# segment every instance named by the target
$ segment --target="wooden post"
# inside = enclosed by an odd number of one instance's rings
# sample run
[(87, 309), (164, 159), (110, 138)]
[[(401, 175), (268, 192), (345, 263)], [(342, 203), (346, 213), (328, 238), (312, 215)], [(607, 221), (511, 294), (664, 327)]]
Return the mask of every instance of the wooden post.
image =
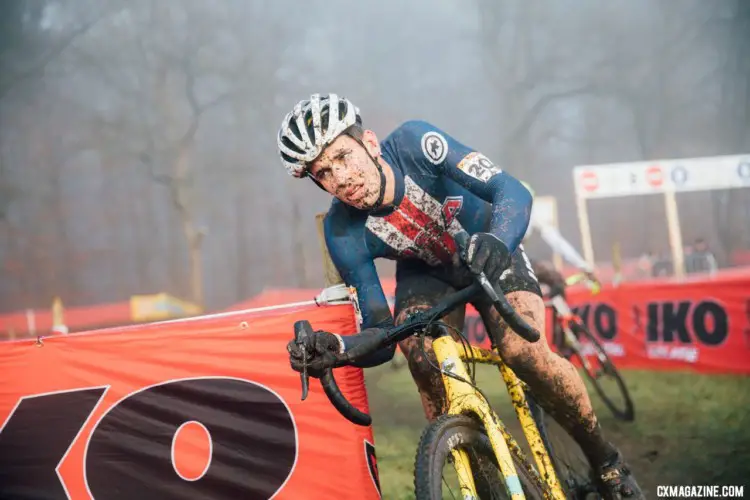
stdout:
[(614, 274), (613, 281), (615, 285), (619, 285), (622, 279), (622, 266), (621, 249), (619, 241), (616, 241), (612, 247), (612, 259)]
[(326, 213), (318, 213), (316, 216), (316, 222), (323, 261), (323, 268), (326, 288), (344, 283), (335, 266), (328, 251), (324, 235), (324, 226), (323, 226)]
[[(559, 230), (559, 225), (556, 198), (550, 196), (551, 214), (553, 227)], [(557, 252), (553, 252), (553, 265), (558, 272), (562, 272), (563, 267), (563, 263), (561, 255)]]
[(591, 235), (591, 230), (588, 217), (587, 208), (587, 202), (585, 198), (579, 195), (576, 195), (576, 202), (580, 229), (582, 241), (582, 248), (584, 253), (584, 257), (588, 264), (593, 268), (595, 264), (594, 259), (594, 253)]
[(674, 275), (678, 278), (683, 278), (685, 274), (683, 245), (675, 193), (674, 189), (670, 189), (665, 192), (665, 207), (667, 218), (668, 231), (673, 263)]
[(36, 336), (36, 329), (35, 314), (32, 309), (26, 309), (27, 331), (28, 335), (32, 337)]
[(65, 325), (64, 318), (64, 310), (62, 302), (59, 296), (55, 296), (53, 300), (51, 311), (52, 315), (52, 328), (51, 330), (53, 333), (64, 334), (68, 333), (68, 329)]

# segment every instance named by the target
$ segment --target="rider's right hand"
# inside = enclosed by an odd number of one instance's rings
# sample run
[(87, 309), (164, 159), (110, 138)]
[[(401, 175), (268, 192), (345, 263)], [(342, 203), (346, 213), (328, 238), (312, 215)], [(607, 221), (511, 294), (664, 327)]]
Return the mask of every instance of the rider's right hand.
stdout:
[(465, 258), (471, 272), (477, 275), (483, 272), (490, 283), (497, 283), (504, 271), (510, 266), (511, 260), (510, 252), (504, 242), (503, 242), (492, 233), (480, 233), (473, 234), (469, 240)]
[[(307, 369), (310, 376), (318, 378), (322, 377), (327, 369), (342, 366), (345, 360), (344, 347), (343, 342), (339, 336), (323, 331), (315, 331), (307, 353)], [(304, 347), (292, 340), (287, 345), (287, 349), (290, 355), (290, 362), (292, 369), (299, 372), (303, 372), (303, 351)]]

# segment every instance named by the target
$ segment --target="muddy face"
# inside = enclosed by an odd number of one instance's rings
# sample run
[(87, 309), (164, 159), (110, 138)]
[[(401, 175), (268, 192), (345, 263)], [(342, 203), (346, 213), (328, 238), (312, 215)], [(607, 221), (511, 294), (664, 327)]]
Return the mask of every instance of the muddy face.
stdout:
[(379, 155), (379, 148), (377, 140), (371, 131), (365, 131), (363, 138), (364, 147), (354, 139), (346, 135), (342, 135), (332, 142), (310, 166), (310, 173), (323, 187), (328, 192), (343, 202), (356, 208), (363, 209), (373, 208), (379, 196), (381, 179), (376, 165), (367, 153), (377, 159)]

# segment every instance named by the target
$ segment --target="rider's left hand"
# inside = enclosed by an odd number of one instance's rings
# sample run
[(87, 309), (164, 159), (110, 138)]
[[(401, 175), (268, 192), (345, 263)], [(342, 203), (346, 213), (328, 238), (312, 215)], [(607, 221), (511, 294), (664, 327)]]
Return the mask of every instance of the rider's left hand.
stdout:
[(511, 260), (511, 255), (506, 245), (502, 241), (492, 234), (479, 232), (471, 236), (467, 250), (466, 261), (472, 273), (477, 274), (484, 272), (488, 280), (493, 284), (497, 283), (503, 272), (510, 266)]
[[(342, 365), (345, 356), (343, 352), (343, 342), (339, 336), (323, 331), (316, 331), (313, 335), (311, 346), (307, 353), (307, 369), (310, 376), (320, 378), (328, 368), (333, 368)], [(303, 359), (303, 348), (293, 340), (287, 344), (287, 349), (290, 355), (290, 362), (291, 366), (295, 371), (302, 372), (304, 364)]]

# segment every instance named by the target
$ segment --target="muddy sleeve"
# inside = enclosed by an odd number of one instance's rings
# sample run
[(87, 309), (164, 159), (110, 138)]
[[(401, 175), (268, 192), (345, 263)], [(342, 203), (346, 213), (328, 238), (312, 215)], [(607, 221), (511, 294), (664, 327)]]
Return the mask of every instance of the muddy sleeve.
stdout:
[[(364, 237), (364, 226), (346, 224), (336, 227), (340, 221), (329, 215), (324, 226), (327, 246), (332, 260), (344, 282), (356, 290), (358, 303), (362, 316), (362, 331), (372, 328), (386, 328), (394, 325), (393, 317), (379, 279), (373, 257), (367, 247)], [(369, 357), (358, 362), (355, 366), (364, 367), (375, 366), (386, 362), (393, 357), (395, 346), (374, 353)], [(359, 335), (342, 337), (347, 348), (361, 340)]]

